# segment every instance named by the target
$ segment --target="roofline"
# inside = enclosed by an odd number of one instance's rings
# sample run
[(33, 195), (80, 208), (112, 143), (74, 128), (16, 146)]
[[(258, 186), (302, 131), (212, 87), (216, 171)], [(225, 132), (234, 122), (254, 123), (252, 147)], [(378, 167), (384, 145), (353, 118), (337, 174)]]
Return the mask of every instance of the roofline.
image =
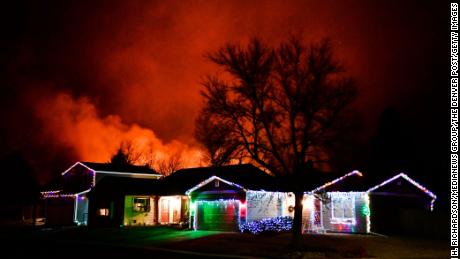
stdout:
[(67, 173), (73, 168), (78, 165), (81, 165), (89, 170), (93, 171), (94, 172), (96, 171), (86, 165), (78, 161), (78, 162), (75, 163), (65, 171), (62, 173), (61, 174), (61, 175), (65, 175)]
[(217, 166), (204, 166), (192, 167), (182, 168), (177, 170), (172, 173), (174, 173), (182, 171), (194, 170), (203, 169), (209, 169), (207, 170), (215, 169), (231, 167), (246, 166), (250, 166), (255, 168), (265, 173), (267, 173), (256, 166), (250, 163), (246, 163), (244, 164), (232, 164)]
[(369, 193), (401, 177), (403, 178), (410, 183), (415, 186), (426, 194), (432, 198), (432, 200), (430, 206), (430, 210), (432, 211), (434, 207), (434, 202), (436, 201), (437, 197), (437, 196), (425, 187), (417, 182), (411, 178), (406, 174), (402, 172), (392, 177), (373, 187), (367, 190), (367, 193)]
[[(162, 175), (160, 174), (156, 174), (138, 173), (127, 172), (103, 171), (96, 171), (92, 170), (97, 174), (103, 174), (122, 175), (128, 175), (135, 176), (132, 178), (149, 178), (158, 179), (162, 177)], [(137, 176), (139, 177), (136, 177)]]
[(73, 168), (78, 165), (81, 165), (91, 171), (95, 173), (105, 174), (124, 175), (142, 176), (137, 178), (140, 178), (144, 177), (147, 178), (153, 178), (157, 179), (162, 177), (162, 175), (160, 174), (155, 174), (137, 173), (127, 172), (119, 171), (121, 172), (111, 171), (95, 170), (93, 169), (81, 162), (76, 162), (69, 168), (60, 175), (64, 175), (67, 173)]
[(240, 185), (237, 184), (223, 179), (219, 177), (214, 175), (203, 181), (198, 184), (185, 192), (186, 195), (189, 195), (194, 191), (208, 184), (212, 181), (216, 179), (217, 179), (229, 185), (236, 187), (245, 191), (246, 193), (247, 189), (246, 189)]
[(353, 171), (342, 176), (324, 184), (318, 187), (311, 191), (309, 192), (312, 193), (319, 191), (328, 187), (348, 177), (356, 174), (357, 175), (361, 177), (363, 175), (360, 171), (356, 170), (353, 170)]

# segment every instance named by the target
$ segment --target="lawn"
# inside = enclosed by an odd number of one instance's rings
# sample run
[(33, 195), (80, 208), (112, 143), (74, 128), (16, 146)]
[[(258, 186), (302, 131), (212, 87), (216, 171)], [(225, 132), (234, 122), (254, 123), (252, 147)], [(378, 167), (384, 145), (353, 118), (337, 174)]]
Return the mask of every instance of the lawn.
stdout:
[(7, 250), (9, 248), (17, 252), (18, 247), (30, 248), (21, 252), (38, 251), (35, 257), (44, 258), (56, 258), (64, 256), (74, 255), (70, 258), (80, 258), (80, 254), (91, 252), (93, 256), (105, 258), (124, 258), (134, 255), (141, 255), (145, 258), (199, 258), (209, 254), (211, 258), (220, 255), (227, 255), (246, 256), (264, 258), (426, 258), (447, 258), (449, 250), (448, 241), (431, 240), (410, 238), (336, 234), (318, 235), (305, 235), (300, 246), (296, 249), (292, 249), (289, 244), (290, 238), (290, 233), (282, 233), (257, 235), (211, 231), (197, 231), (183, 230), (167, 227), (134, 227), (132, 228), (72, 228), (32, 230), (31, 229), (9, 230), (0, 231), (2, 242)]

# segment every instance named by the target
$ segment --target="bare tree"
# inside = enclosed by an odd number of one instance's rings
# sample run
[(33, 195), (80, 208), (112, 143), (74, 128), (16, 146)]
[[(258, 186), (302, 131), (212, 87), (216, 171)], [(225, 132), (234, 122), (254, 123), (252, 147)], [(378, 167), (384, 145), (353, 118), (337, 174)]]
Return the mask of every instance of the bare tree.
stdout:
[(120, 146), (117, 151), (111, 158), (110, 163), (120, 165), (130, 165), (139, 164), (141, 159), (143, 155), (142, 153), (137, 151), (132, 143), (132, 142), (125, 141), (120, 144)]
[(183, 164), (181, 154), (179, 153), (175, 153), (167, 158), (158, 160), (155, 160), (154, 165), (155, 170), (159, 172), (161, 174), (165, 176), (166, 176), (182, 168), (183, 168)]
[[(302, 201), (304, 191), (296, 178), (313, 171), (313, 167), (328, 160), (330, 156), (327, 148), (339, 131), (339, 128), (347, 123), (345, 111), (356, 95), (355, 81), (343, 74), (343, 66), (333, 58), (330, 41), (326, 40), (316, 44), (307, 45), (294, 37), (276, 48), (270, 47), (258, 39), (253, 39), (246, 47), (236, 44), (229, 44), (207, 57), (227, 73), (219, 76), (209, 76), (205, 79), (202, 94), (206, 102), (200, 114), (215, 126), (217, 131), (223, 124), (225, 131), (222, 147), (236, 145), (234, 156), (236, 151), (260, 166), (269, 170), (277, 176), (288, 176), (292, 181), (291, 189), (295, 194), (295, 208), (293, 230), (293, 240), (295, 244), (301, 239)], [(198, 138), (206, 147), (208, 140), (205, 135)], [(214, 133), (208, 130), (211, 139)], [(207, 126), (197, 125), (198, 128)]]
[(221, 166), (230, 163), (232, 159), (234, 159), (239, 152), (239, 145), (231, 139), (231, 130), (230, 125), (223, 123), (220, 121), (213, 120), (212, 115), (204, 111), (203, 111), (196, 120), (195, 137), (203, 146), (206, 152), (204, 155), (204, 162), (213, 166)]

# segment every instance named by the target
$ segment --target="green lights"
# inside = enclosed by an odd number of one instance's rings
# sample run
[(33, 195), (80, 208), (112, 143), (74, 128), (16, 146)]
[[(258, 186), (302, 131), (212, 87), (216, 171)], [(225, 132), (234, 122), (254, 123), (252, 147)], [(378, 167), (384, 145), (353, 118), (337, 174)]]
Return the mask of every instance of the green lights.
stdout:
[(361, 211), (362, 215), (366, 216), (370, 216), (370, 209), (368, 205), (369, 204), (363, 204)]

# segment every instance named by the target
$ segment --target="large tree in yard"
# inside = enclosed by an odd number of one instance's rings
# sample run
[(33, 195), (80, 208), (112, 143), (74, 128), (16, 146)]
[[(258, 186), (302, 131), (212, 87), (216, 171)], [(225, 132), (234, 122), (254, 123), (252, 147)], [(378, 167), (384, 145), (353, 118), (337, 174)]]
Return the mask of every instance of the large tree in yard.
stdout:
[(302, 202), (304, 190), (297, 180), (298, 176), (307, 175), (312, 172), (312, 166), (326, 160), (333, 155), (328, 152), (328, 148), (347, 121), (346, 111), (356, 94), (355, 81), (345, 75), (343, 67), (333, 56), (330, 41), (326, 40), (313, 44), (305, 44), (295, 37), (273, 48), (258, 39), (251, 40), (247, 46), (236, 44), (228, 44), (217, 51), (208, 55), (209, 59), (223, 70), (220, 74), (206, 77), (203, 83), (204, 88), (202, 92), (205, 102), (200, 115), (206, 118), (205, 122), (218, 129), (217, 134), (208, 134), (206, 138), (206, 132), (214, 132), (198, 124), (196, 130), (207, 129), (202, 133), (201, 142), (212, 142), (216, 136), (231, 155), (245, 158), (268, 170), (276, 176), (284, 176), (288, 179), (292, 179), (291, 191), (295, 193), (295, 203), (293, 229), (293, 242), (298, 243), (302, 232)]

